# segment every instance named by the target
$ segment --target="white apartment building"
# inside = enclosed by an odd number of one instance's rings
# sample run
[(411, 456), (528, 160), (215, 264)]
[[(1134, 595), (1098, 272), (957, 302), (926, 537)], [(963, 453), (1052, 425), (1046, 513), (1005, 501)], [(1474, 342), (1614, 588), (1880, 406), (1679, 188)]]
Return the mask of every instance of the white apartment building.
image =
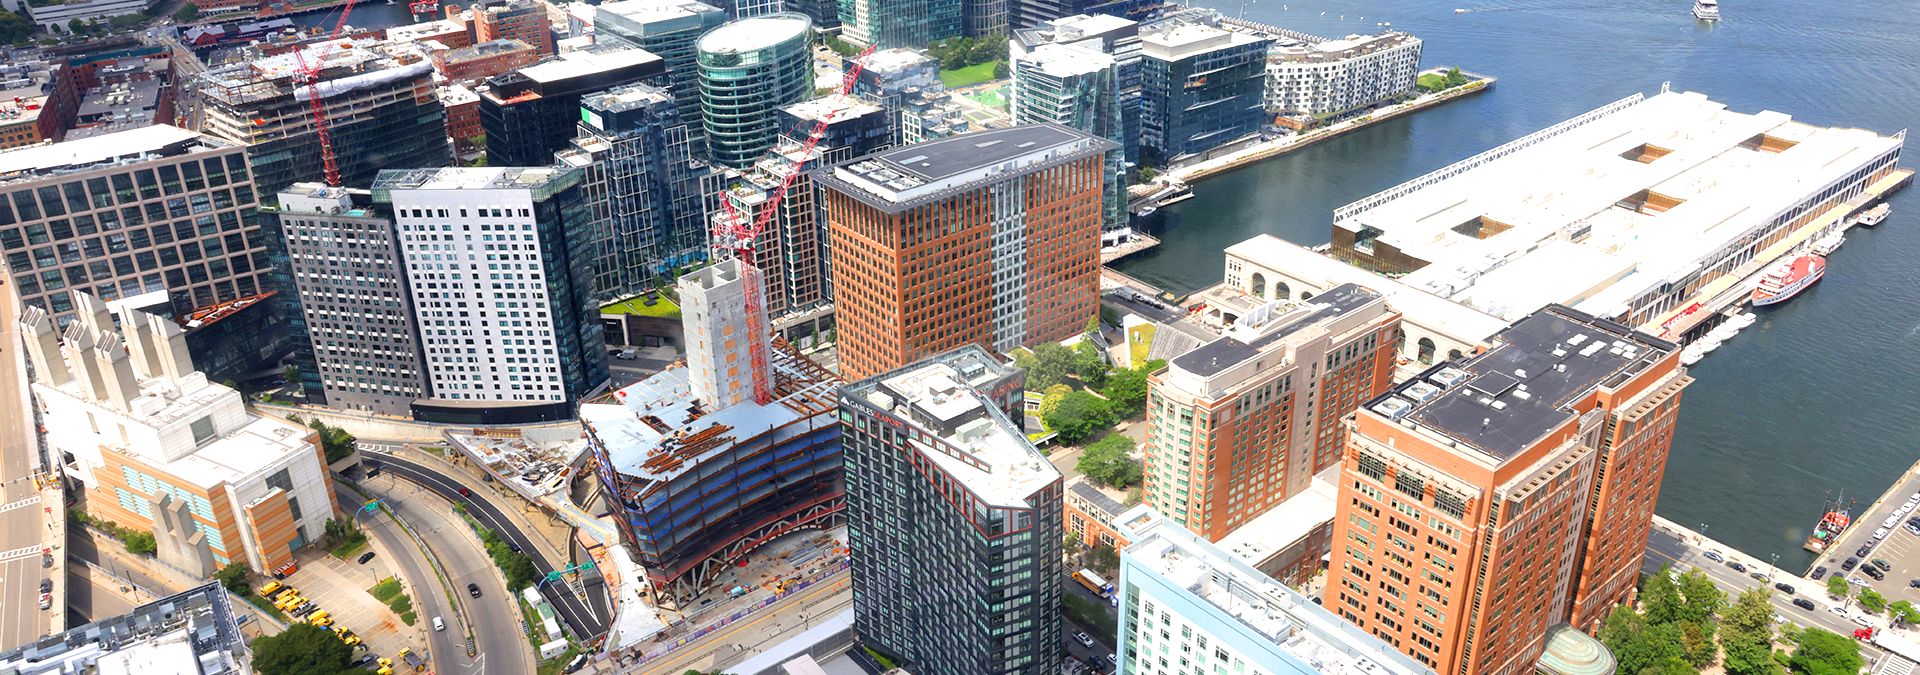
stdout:
[(606, 357), (598, 323), (582, 320), (591, 309), (590, 223), (579, 187), (581, 171), (562, 168), (442, 168), (383, 172), (373, 187), (374, 201), (390, 203), (397, 227), (430, 387), (436, 399), (472, 402), (567, 402), (577, 400), (606, 382)]
[(1268, 50), (1263, 105), (1268, 112), (1300, 112), (1315, 115), (1335, 114), (1374, 104), (1413, 91), (1420, 68), (1422, 40), (1403, 32), (1388, 31), (1373, 35), (1351, 35), (1334, 41), (1295, 34), (1278, 38)]
[(1144, 506), (1123, 512), (1114, 522), (1115, 530), (1133, 543), (1123, 550), (1118, 590), (1121, 610), (1118, 641), (1119, 672), (1135, 675), (1162, 675), (1191, 672), (1242, 675), (1435, 675), (1430, 669), (1244, 562), (1242, 558), (1218, 547)]
[(37, 377), (32, 386), (47, 428), (47, 442), (65, 462), (67, 475), (84, 483), (88, 513), (132, 529), (154, 530), (164, 561), (204, 576), (233, 561), (266, 573), (292, 564), (294, 551), (324, 534), (326, 519), (339, 517), (333, 501), (333, 486), (312, 431), (285, 420), (250, 413), (240, 392), (207, 381), (205, 374), (194, 370), (181, 328), (169, 320), (120, 305), (118, 329), (105, 301), (76, 292), (77, 319), (59, 331), (43, 309), (26, 306), (19, 326)]

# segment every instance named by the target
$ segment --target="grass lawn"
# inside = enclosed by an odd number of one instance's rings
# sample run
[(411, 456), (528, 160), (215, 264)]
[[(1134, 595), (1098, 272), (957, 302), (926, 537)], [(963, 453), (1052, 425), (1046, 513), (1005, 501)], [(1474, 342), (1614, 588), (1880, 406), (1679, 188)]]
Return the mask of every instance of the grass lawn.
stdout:
[(939, 74), (948, 90), (992, 80), (995, 67), (1001, 61), (993, 61), (955, 70), (942, 70)]
[(1445, 88), (1447, 78), (1445, 75), (1430, 73), (1418, 76), (1417, 86), (1428, 91), (1436, 91)]
[(355, 542), (351, 541), (343, 544), (339, 547), (335, 548), (331, 553), (335, 557), (342, 560), (346, 560), (358, 554), (367, 548), (367, 541), (362, 537), (359, 541)]
[(681, 318), (681, 309), (670, 300), (664, 297), (657, 298), (654, 305), (648, 306), (644, 297), (638, 297), (603, 307), (600, 313), (607, 314), (633, 315), (675, 319)]
[(1130, 367), (1137, 368), (1146, 363), (1150, 347), (1156, 328), (1151, 324), (1143, 324), (1128, 330), (1127, 335), (1129, 346)]

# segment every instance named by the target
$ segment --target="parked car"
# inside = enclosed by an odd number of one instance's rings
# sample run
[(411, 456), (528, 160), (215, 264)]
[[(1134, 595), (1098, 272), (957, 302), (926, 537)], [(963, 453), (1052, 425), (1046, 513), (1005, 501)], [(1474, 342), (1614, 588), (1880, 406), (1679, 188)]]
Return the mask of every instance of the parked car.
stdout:
[(1825, 566), (1817, 566), (1810, 575), (1810, 578), (1814, 580), (1818, 580), (1824, 577), (1828, 570)]
[(1084, 646), (1088, 647), (1092, 647), (1094, 642), (1088, 635), (1083, 632), (1076, 632), (1073, 637)]
[(39, 600), (39, 608), (42, 610), (50, 609), (52, 604), (52, 597), (50, 593), (41, 593)]
[(563, 670), (563, 673), (572, 674), (585, 666), (589, 657), (585, 654), (579, 654), (572, 660), (568, 664)]
[(1864, 558), (1869, 554), (1872, 549), (1872, 545), (1862, 545), (1855, 551), (1855, 556)]
[(1848, 615), (1843, 607), (1833, 606), (1827, 610), (1832, 614), (1843, 617), (1847, 617)]
[(1909, 581), (1909, 588), (1920, 588), (1920, 579), (1914, 579)]
[(1880, 558), (1875, 558), (1870, 561), (1872, 565), (1879, 568), (1884, 571), (1889, 571), (1891, 567), (1890, 563)]
[(375, 553), (370, 551), (362, 554), (357, 560), (358, 564), (365, 564), (375, 557)]
[(1747, 571), (1745, 567), (1742, 563), (1735, 561), (1726, 561), (1726, 566), (1737, 572), (1745, 572)]
[(473, 583), (468, 583), (467, 589), (471, 597), (476, 598), (482, 597), (481, 591), (477, 584)]
[(1859, 561), (1857, 557), (1850, 557), (1841, 563), (1841, 571), (1852, 571)]
[(1766, 582), (1770, 581), (1769, 575), (1756, 571), (1749, 573), (1749, 576), (1757, 581)]
[(1790, 595), (1795, 593), (1794, 587), (1782, 582), (1780, 583), (1775, 583), (1773, 588)]
[(261, 597), (273, 597), (280, 589), (284, 587), (279, 581), (272, 581), (261, 588), (258, 592)]
[(1861, 571), (1863, 573), (1877, 581), (1884, 579), (1884, 573), (1877, 568), (1869, 566), (1862, 566)]
[(1117, 667), (1117, 657), (1114, 653), (1110, 653), (1105, 657), (1111, 666)]
[(1704, 551), (1702, 555), (1708, 559), (1715, 562), (1720, 562), (1724, 561), (1724, 557), (1716, 551), (1708, 550), (1709, 551)]
[(1811, 600), (1804, 598), (1797, 598), (1792, 601), (1792, 604), (1805, 610), (1811, 611), (1815, 609), (1815, 605)]
[(42, 558), (42, 565), (43, 569), (51, 568), (53, 564), (53, 556), (49, 553), (43, 553)]
[(1872, 537), (1874, 541), (1879, 541), (1884, 539), (1888, 533), (1888, 528), (1879, 528), (1874, 532)]
[(1870, 620), (1863, 615), (1856, 614), (1848, 618), (1850, 618), (1855, 623), (1864, 627), (1874, 627)]

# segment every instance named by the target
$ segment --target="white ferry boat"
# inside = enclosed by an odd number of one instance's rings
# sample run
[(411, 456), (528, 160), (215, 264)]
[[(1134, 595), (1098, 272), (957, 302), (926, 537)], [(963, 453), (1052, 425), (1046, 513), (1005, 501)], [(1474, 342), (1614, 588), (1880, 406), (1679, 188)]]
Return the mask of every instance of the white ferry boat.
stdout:
[(1693, 15), (1699, 20), (1710, 21), (1717, 21), (1720, 17), (1720, 11), (1716, 0), (1697, 0), (1692, 10)]
[(1882, 223), (1890, 213), (1890, 204), (1882, 203), (1861, 214), (1858, 220), (1858, 225), (1866, 227), (1872, 227)]

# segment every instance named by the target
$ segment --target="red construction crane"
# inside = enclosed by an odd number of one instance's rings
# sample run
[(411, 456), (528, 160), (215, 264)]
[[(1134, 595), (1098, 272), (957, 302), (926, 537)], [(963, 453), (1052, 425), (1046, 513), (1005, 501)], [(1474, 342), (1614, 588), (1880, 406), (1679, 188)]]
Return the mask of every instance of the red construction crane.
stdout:
[[(773, 401), (772, 387), (767, 372), (768, 357), (763, 339), (769, 331), (762, 316), (764, 286), (753, 256), (757, 238), (767, 227), (792, 184), (840, 107), (830, 105), (825, 114), (818, 120), (797, 152), (781, 152), (778, 141), (768, 151), (769, 158), (776, 162), (787, 162), (785, 169), (780, 175), (780, 183), (756, 217), (738, 212), (723, 190), (720, 200), (724, 210), (723, 221), (717, 229), (719, 248), (733, 250), (741, 265), (742, 277), (746, 284), (749, 345), (755, 400), (763, 406)], [(846, 61), (842, 86), (833, 96), (842, 101), (848, 96), (874, 47), (869, 46), (857, 56)]]
[(317, 86), (320, 70), (325, 64), (328, 51), (336, 46), (355, 3), (350, 0), (343, 8), (341, 15), (334, 29), (318, 52), (315, 62), (310, 65), (305, 57), (304, 48), (294, 50), (294, 55), (299, 67), (299, 77), (307, 86), (317, 134), (321, 145), (321, 153), (328, 185), (339, 188), (342, 184), (335, 154), (331, 144), (330, 131), (325, 114), (321, 96)]

